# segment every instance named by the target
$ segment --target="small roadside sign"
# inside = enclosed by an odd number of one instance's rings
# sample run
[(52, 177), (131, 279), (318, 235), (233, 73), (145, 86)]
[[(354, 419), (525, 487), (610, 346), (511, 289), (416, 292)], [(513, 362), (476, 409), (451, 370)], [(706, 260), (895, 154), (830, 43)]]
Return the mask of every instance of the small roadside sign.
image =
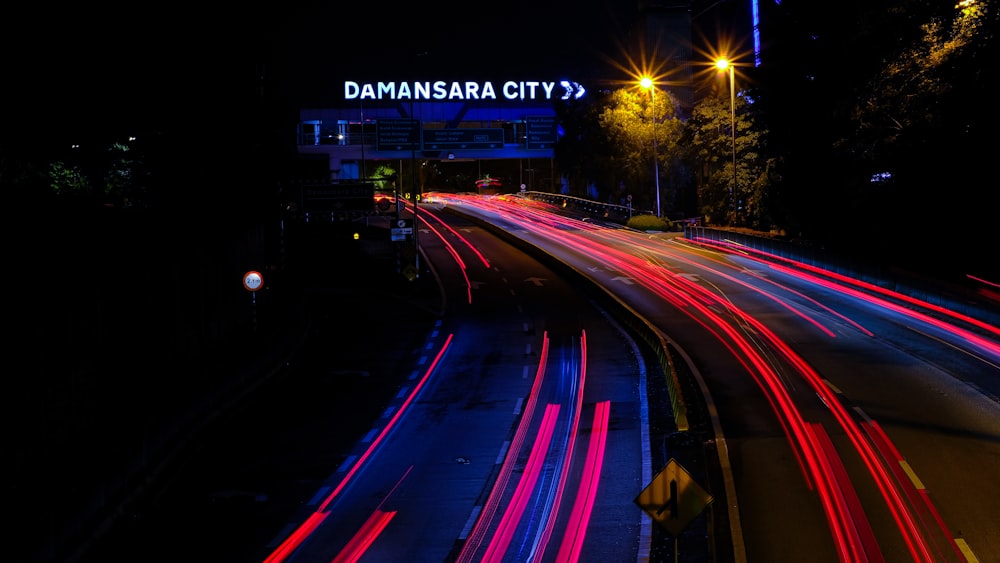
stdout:
[(243, 275), (243, 285), (248, 291), (255, 292), (259, 290), (263, 285), (263, 280), (262, 275), (258, 272), (252, 270)]
[(395, 226), (391, 228), (391, 241), (405, 241), (409, 235), (413, 235), (413, 223), (411, 219), (398, 219)]
[(664, 468), (656, 475), (648, 486), (633, 501), (673, 537), (678, 537), (689, 524), (713, 501), (713, 497), (702, 488), (680, 464), (671, 458)]

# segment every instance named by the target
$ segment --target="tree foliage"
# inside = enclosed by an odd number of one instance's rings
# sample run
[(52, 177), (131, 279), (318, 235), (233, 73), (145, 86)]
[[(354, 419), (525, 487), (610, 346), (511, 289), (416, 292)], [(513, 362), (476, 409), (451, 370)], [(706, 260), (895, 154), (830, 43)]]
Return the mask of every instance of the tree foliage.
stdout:
[(374, 182), (377, 190), (388, 190), (393, 188), (397, 178), (398, 172), (391, 164), (380, 162), (376, 164), (374, 171), (371, 172), (368, 179)]
[(611, 92), (599, 117), (602, 132), (615, 148), (612, 154), (612, 162), (622, 176), (621, 180), (641, 194), (640, 202), (650, 205), (656, 200), (654, 174), (658, 172), (661, 177), (661, 198), (665, 189), (669, 191), (663, 199), (672, 200), (672, 187), (663, 183), (662, 178), (670, 175), (679, 164), (679, 144), (685, 127), (678, 114), (678, 105), (676, 99), (669, 91), (663, 90), (648, 93), (632, 88), (621, 88)]
[(49, 164), (47, 175), (48, 186), (52, 194), (61, 198), (119, 207), (144, 207), (148, 205), (146, 175), (142, 159), (127, 143), (113, 142), (96, 157), (75, 157), (82, 162), (73, 162), (74, 159), (56, 160)]
[[(769, 185), (767, 158), (763, 155), (766, 131), (758, 126), (746, 97), (741, 95), (735, 97), (735, 110), (731, 105), (731, 97), (719, 94), (705, 97), (695, 104), (691, 116), (685, 125), (686, 134), (687, 158), (695, 172), (698, 189), (699, 209), (709, 223), (721, 223), (770, 228), (769, 214), (766, 208), (766, 196)], [(732, 131), (735, 121), (735, 137)]]
[(569, 133), (557, 146), (557, 155), (562, 163), (567, 163), (563, 171), (573, 185), (596, 182), (599, 193), (613, 203), (622, 203), (626, 195), (632, 195), (635, 209), (654, 210), (655, 196), (655, 171), (661, 175), (660, 189), (664, 211), (704, 215), (708, 221), (720, 224), (734, 221), (762, 228), (771, 228), (767, 202), (772, 161), (764, 153), (765, 130), (759, 126), (752, 107), (743, 96), (737, 97), (736, 118), (737, 178), (736, 196), (739, 214), (730, 213), (730, 189), (733, 185), (732, 117), (729, 96), (710, 96), (698, 102), (689, 118), (680, 119), (676, 97), (667, 90), (658, 90), (652, 95), (632, 85), (603, 92), (592, 105), (563, 109), (563, 120)]
[(85, 175), (80, 168), (76, 166), (68, 165), (61, 161), (57, 161), (50, 164), (48, 174), (49, 186), (53, 194), (66, 197), (74, 196), (78, 197), (85, 196), (89, 196), (91, 190), (90, 183)]
[(988, 13), (984, 2), (966, 2), (961, 3), (952, 20), (937, 16), (919, 26), (920, 34), (914, 41), (887, 55), (880, 70), (864, 84), (853, 110), (854, 136), (844, 141), (860, 156), (873, 161), (891, 155), (897, 145), (906, 146), (908, 138), (925, 136), (925, 132), (947, 126), (949, 115), (954, 115), (956, 107), (950, 107), (948, 102), (962, 103), (951, 96), (963, 88), (964, 72), (970, 68), (962, 60), (975, 57), (975, 50), (981, 40)]
[(611, 94), (611, 90), (600, 89), (588, 92), (588, 96), (557, 105), (563, 134), (555, 147), (555, 156), (561, 167), (561, 173), (567, 182), (571, 193), (581, 195), (588, 193), (590, 187), (595, 187), (613, 203), (619, 203), (627, 194), (622, 175), (615, 164), (619, 159), (616, 144), (606, 135), (600, 122), (600, 117)]
[(791, 232), (824, 247), (879, 261), (890, 255), (899, 266), (914, 268), (928, 267), (927, 252), (943, 257), (935, 261), (940, 270), (954, 253), (938, 247), (943, 239), (926, 236), (929, 226), (961, 224), (965, 240), (990, 240), (991, 211), (982, 202), (984, 177), (992, 176), (989, 166), (996, 153), (997, 112), (993, 111), (997, 76), (996, 29), (1000, 28), (996, 0), (962, 0), (956, 4), (925, 0), (888, 0), (883, 2), (857, 1), (839, 3), (836, 10), (817, 2), (786, 1), (762, 18), (761, 36), (769, 38), (760, 67), (753, 70), (755, 97), (763, 105), (760, 114), (769, 128), (767, 153), (775, 158), (771, 198), (776, 221)]

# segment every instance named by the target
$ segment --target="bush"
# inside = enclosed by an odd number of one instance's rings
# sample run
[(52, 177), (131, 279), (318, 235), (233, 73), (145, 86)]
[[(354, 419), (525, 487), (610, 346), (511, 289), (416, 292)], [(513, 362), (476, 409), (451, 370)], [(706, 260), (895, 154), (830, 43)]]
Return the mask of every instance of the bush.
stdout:
[(645, 214), (634, 216), (628, 219), (626, 225), (631, 228), (644, 231), (667, 231), (671, 229), (672, 223), (668, 220), (656, 217), (653, 215)]

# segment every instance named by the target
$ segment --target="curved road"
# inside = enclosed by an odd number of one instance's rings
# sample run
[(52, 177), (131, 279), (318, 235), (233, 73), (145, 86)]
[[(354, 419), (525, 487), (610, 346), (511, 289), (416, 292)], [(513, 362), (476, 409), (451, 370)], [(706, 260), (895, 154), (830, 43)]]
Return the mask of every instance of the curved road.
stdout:
[(635, 347), (614, 322), (550, 269), (474, 225), (451, 217), (447, 222), (429, 222), (420, 236), (423, 253), (431, 258), (445, 294), (447, 313), (426, 345), (426, 359), (365, 439), (291, 522), (298, 523), (266, 561), (557, 561), (572, 552), (589, 561), (638, 560), (641, 535), (651, 536), (638, 507), (626, 503), (640, 492), (649, 454), (643, 447), (645, 421), (640, 387), (642, 364)]
[[(316, 264), (309, 301), (312, 328), (303, 349), (213, 435), (209, 437), (142, 522), (110, 536), (87, 560), (175, 561), (186, 558), (217, 561), (528, 561), (532, 560), (639, 561), (665, 547), (663, 534), (633, 501), (651, 480), (651, 470), (675, 456), (693, 471), (703, 468), (700, 449), (684, 442), (667, 444), (674, 429), (668, 396), (663, 391), (647, 397), (646, 353), (617, 322), (560, 274), (471, 221), (446, 213), (435, 219), (430, 210), (421, 222), (420, 245), (440, 293), (417, 319), (396, 320), (390, 313), (375, 334), (347, 335), (343, 331), (360, 308), (345, 305), (340, 291), (321, 286), (337, 272)], [(337, 357), (345, 338), (360, 347), (379, 340), (389, 355), (411, 336), (396, 333), (396, 327), (420, 326), (425, 318), (429, 331), (415, 341), (414, 356), (399, 355), (396, 379), (372, 385), (356, 354)], [(710, 549), (704, 515), (685, 530), (685, 550), (697, 561), (708, 561)], [(324, 255), (322, 239), (316, 239), (313, 260)], [(372, 298), (392, 301), (389, 294)]]
[[(336, 292), (312, 297), (314, 338), (279, 379), (284, 384), (258, 398), (230, 426), (225, 449), (192, 464), (215, 473), (214, 495), (234, 474), (277, 473), (290, 460), (296, 475), (282, 475), (264, 504), (258, 491), (235, 485), (224, 489), (245, 502), (212, 529), (205, 516), (136, 535), (96, 560), (176, 560), (180, 553), (218, 561), (669, 561), (679, 554), (684, 561), (1000, 561), (1000, 443), (1000, 336), (994, 327), (824, 272), (668, 234), (646, 234), (567, 217), (557, 209), (521, 199), (441, 196), (418, 211), (419, 246), (440, 288), (440, 301), (426, 311), (429, 334), (415, 335), (416, 359), (400, 355), (398, 381), (354, 389), (392, 400), (358, 402), (326, 383), (331, 360), (322, 343), (343, 333)], [(673, 404), (656, 358), (611, 311), (630, 311), (671, 346), (684, 400)], [(268, 452), (250, 452), (280, 426), (286, 445)], [(635, 501), (653, 480), (665, 485), (646, 498), (648, 512)], [(659, 482), (670, 459), (688, 472)], [(384, 333), (365, 337), (394, 339), (394, 319), (386, 318)], [(337, 381), (364, 382), (364, 374), (337, 372)], [(174, 519), (184, 519), (184, 503), (177, 502)]]
[(735, 493), (728, 498), (736, 557), (752, 561), (987, 561), (1000, 559), (999, 508), (1000, 406), (998, 329), (935, 307), (795, 264), (761, 260), (749, 253), (692, 243), (676, 236), (638, 233), (572, 220), (553, 220), (552, 210), (536, 202), (443, 196), (442, 202), (456, 212), (472, 215), (555, 256), (610, 292), (667, 334), (691, 361), (708, 397), (717, 407), (721, 466), (730, 466)]

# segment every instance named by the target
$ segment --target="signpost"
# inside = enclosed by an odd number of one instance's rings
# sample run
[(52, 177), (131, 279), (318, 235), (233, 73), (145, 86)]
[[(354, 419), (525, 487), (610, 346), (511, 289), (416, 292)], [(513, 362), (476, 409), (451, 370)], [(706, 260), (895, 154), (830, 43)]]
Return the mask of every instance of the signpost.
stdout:
[(244, 275), (243, 284), (246, 289), (252, 293), (257, 291), (263, 286), (263, 280), (262, 276), (259, 272), (251, 270)]
[(354, 211), (372, 212), (375, 204), (374, 184), (368, 183), (344, 183), (307, 186), (302, 187), (302, 205), (304, 210), (311, 213), (320, 213)]
[(526, 149), (532, 150), (541, 149), (549, 149), (553, 148), (558, 138), (558, 123), (555, 116), (536, 116), (525, 118), (526, 144)]
[(504, 145), (504, 132), (502, 128), (460, 128), (458, 129), (424, 129), (423, 134), (424, 150), (477, 149), (502, 149)]
[(633, 501), (675, 538), (712, 502), (713, 497), (702, 488), (680, 464), (671, 458), (664, 468), (654, 477), (652, 481)]
[(421, 122), (413, 119), (378, 119), (376, 123), (376, 150), (383, 151), (421, 150)]
[(413, 223), (412, 219), (401, 219), (396, 220), (396, 226), (391, 228), (391, 241), (403, 241), (407, 240), (408, 236), (413, 234)]
[(252, 303), (251, 319), (253, 332), (256, 332), (257, 323), (256, 304), (256, 292), (260, 290), (263, 286), (263, 277), (258, 271), (250, 270), (243, 275), (243, 286), (251, 293)]

